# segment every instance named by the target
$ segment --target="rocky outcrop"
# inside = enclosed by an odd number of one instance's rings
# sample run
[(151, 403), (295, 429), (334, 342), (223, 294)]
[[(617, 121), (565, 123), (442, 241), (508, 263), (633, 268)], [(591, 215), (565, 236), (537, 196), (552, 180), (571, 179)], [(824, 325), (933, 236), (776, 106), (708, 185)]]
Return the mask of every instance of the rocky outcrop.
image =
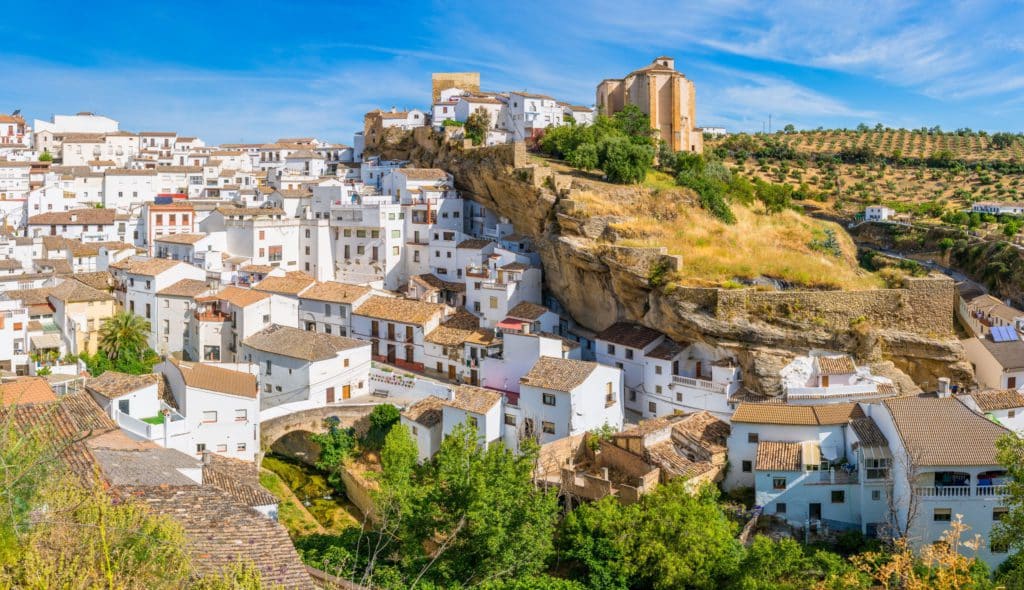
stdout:
[[(922, 279), (904, 289), (885, 289), (874, 292), (799, 292), (767, 293), (754, 290), (727, 290), (681, 286), (659, 277), (671, 277), (671, 271), (686, 262), (659, 249), (617, 247), (608, 237), (608, 220), (582, 218), (572, 209), (573, 178), (532, 163), (522, 144), (477, 148), (446, 140), (440, 133), (421, 128), (412, 134), (394, 134), (367, 151), (387, 158), (411, 160), (417, 166), (441, 168), (453, 173), (458, 190), (510, 220), (517, 231), (533, 238), (543, 263), (546, 286), (578, 323), (596, 332), (621, 319), (632, 320), (661, 331), (679, 341), (702, 342), (735, 350), (743, 369), (745, 385), (757, 393), (778, 393), (778, 370), (796, 355), (815, 347), (849, 352), (862, 362), (892, 362), (894, 376), (901, 370), (924, 388), (935, 387), (938, 377), (949, 376), (954, 382), (969, 383), (974, 375), (952, 330), (954, 297), (952, 282), (942, 278)], [(631, 187), (608, 187), (616, 191), (638, 190)]]

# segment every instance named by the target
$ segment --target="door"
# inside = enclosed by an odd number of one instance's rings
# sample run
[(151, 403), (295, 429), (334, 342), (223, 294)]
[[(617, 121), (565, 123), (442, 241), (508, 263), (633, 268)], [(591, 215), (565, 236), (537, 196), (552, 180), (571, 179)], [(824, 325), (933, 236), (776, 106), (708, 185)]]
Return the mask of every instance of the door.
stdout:
[(471, 372), (471, 384), (475, 386), (479, 386), (478, 377), (478, 372), (476, 369), (472, 369)]
[(829, 377), (828, 375), (824, 375), (822, 376), (821, 377), (821, 386), (826, 388), (829, 387)]
[(1017, 385), (1015, 376), (1011, 376), (1013, 377), (1008, 377), (1007, 382), (1007, 388), (1010, 389), (1016, 389)]
[(457, 379), (456, 378), (456, 369), (454, 365), (449, 365), (448, 368), (448, 379), (453, 380)]
[(387, 339), (390, 340), (395, 340), (395, 325), (391, 323), (390, 322), (387, 326)]
[(351, 386), (349, 385), (344, 385), (342, 389), (342, 398), (345, 399), (350, 399), (351, 397)]
[(809, 503), (809, 518), (813, 520), (821, 520), (821, 503)]
[(387, 344), (387, 363), (394, 363), (396, 359), (396, 348), (394, 344)]
[(335, 391), (334, 387), (329, 387), (326, 391), (326, 403), (330, 404), (335, 402)]
[(700, 377), (701, 379), (702, 371), (702, 365), (701, 361), (697, 360), (695, 366), (695, 377), (699, 379)]

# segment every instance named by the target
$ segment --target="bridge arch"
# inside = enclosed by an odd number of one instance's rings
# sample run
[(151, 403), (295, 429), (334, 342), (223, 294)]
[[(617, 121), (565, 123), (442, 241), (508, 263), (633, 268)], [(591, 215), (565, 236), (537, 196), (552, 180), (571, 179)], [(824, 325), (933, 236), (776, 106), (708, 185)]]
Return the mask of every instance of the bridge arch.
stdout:
[(289, 433), (301, 431), (312, 433), (322, 433), (328, 431), (327, 419), (334, 417), (338, 418), (341, 428), (355, 427), (358, 431), (367, 427), (367, 418), (375, 406), (385, 402), (368, 402), (360, 405), (328, 406), (308, 409), (273, 418), (262, 422), (260, 426), (260, 448), (263, 453), (267, 452), (274, 443)]

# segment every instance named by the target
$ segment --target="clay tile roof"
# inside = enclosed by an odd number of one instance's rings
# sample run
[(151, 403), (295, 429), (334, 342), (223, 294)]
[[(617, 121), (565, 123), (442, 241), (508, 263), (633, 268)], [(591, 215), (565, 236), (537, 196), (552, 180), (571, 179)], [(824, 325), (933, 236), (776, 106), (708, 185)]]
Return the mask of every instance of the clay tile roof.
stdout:
[(157, 292), (157, 295), (183, 297), (196, 297), (201, 295), (209, 290), (209, 286), (203, 280), (189, 279), (183, 279)]
[(134, 257), (130, 257), (110, 265), (110, 267), (118, 269), (127, 273), (145, 276), (156, 276), (180, 264), (186, 264), (180, 261), (162, 258)]
[(548, 357), (540, 357), (528, 373), (520, 379), (521, 384), (539, 388), (565, 392), (570, 392), (586, 380), (597, 366), (597, 363), (576, 360)]
[(1020, 392), (1015, 389), (1000, 389), (996, 390), (988, 390), (969, 394), (977, 404), (981, 411), (988, 412), (995, 410), (1000, 410), (1020, 408), (1024, 408), (1024, 397)]
[(0, 385), (0, 403), (4, 406), (53, 402), (57, 400), (56, 396), (49, 384), (46, 380), (40, 377), (22, 377)]
[(284, 209), (271, 207), (267, 208), (261, 207), (234, 207), (222, 206), (214, 210), (228, 217), (240, 216), (247, 217), (272, 216), (280, 216), (285, 214)]
[(468, 412), (479, 414), (485, 414), (495, 406), (501, 399), (501, 394), (495, 391), (470, 385), (459, 385), (455, 387), (453, 400), (443, 400), (442, 404), (446, 406), (456, 408)]
[(528, 302), (521, 302), (508, 311), (506, 316), (517, 319), (531, 321), (536, 321), (545, 313), (549, 311), (548, 307)]
[(63, 274), (69, 274), (72, 272), (72, 268), (67, 259), (33, 259), (33, 263), (34, 267), (37, 272), (53, 272)]
[(492, 243), (492, 240), (472, 238), (464, 240), (456, 245), (457, 249), (482, 249)]
[(149, 169), (107, 169), (104, 174), (107, 176), (156, 176), (158, 172), (156, 169), (149, 168)]
[(97, 271), (93, 272), (80, 272), (74, 274), (74, 279), (98, 290), (107, 291), (114, 287), (114, 281), (113, 277), (109, 271)]
[(802, 471), (802, 443), (781, 442), (773, 441), (762, 441), (758, 443), (755, 464), (755, 470), (764, 471)]
[(842, 375), (856, 373), (856, 368), (852, 359), (847, 355), (840, 355), (836, 356), (817, 356), (816, 359), (819, 374), (824, 375)]
[(702, 411), (689, 414), (673, 425), (673, 438), (677, 437), (698, 445), (712, 452), (723, 452), (727, 450), (727, 440), (731, 432), (731, 426), (707, 411)]
[(443, 346), (458, 346), (467, 342), (485, 345), (492, 343), (495, 337), (493, 330), (480, 329), (479, 324), (479, 318), (466, 310), (460, 309), (450, 318), (426, 335), (426, 341)]
[(216, 299), (225, 301), (239, 307), (246, 307), (270, 297), (269, 293), (262, 292), (234, 286), (227, 286), (214, 296)]
[(873, 419), (869, 417), (863, 417), (850, 420), (850, 425), (860, 442), (861, 446), (868, 447), (888, 447), (888, 441)]
[(863, 412), (856, 403), (847, 403), (799, 406), (773, 403), (740, 403), (730, 420), (734, 423), (774, 424), (787, 425), (835, 425), (846, 424), (850, 419), (864, 416)]
[(443, 313), (444, 309), (443, 305), (407, 299), (378, 296), (372, 296), (357, 308), (354, 313), (366, 317), (402, 323), (421, 325), (427, 323), (430, 319)]
[(51, 212), (43, 213), (32, 216), (28, 219), (28, 224), (47, 225), (110, 225), (114, 223), (116, 211), (111, 209), (86, 208), (60, 212)]
[(279, 503), (278, 499), (271, 493), (259, 484), (259, 467), (253, 463), (212, 453), (208, 453), (207, 459), (202, 468), (203, 485), (211, 485), (226, 493), (236, 501), (243, 505), (251, 507), (275, 505)]
[(156, 237), (153, 241), (158, 242), (192, 245), (198, 242), (205, 238), (207, 234), (189, 233), (180, 233), (178, 234), (174, 234)]
[(315, 279), (308, 275), (294, 275), (292, 276), (269, 276), (253, 286), (255, 290), (287, 295), (297, 295), (314, 283)]
[(157, 383), (159, 376), (152, 374), (132, 375), (115, 371), (107, 371), (97, 377), (91, 378), (85, 382), (85, 388), (90, 391), (109, 399), (114, 399)]
[(227, 493), (212, 485), (211, 486), (152, 486), (120, 487), (120, 491), (139, 500), (155, 513), (170, 516), (182, 526), (199, 574), (220, 574), (227, 568), (243, 560), (252, 562), (261, 574), (261, 580), (266, 586), (289, 590), (315, 587), (286, 531), (281, 524), (238, 502)]
[(243, 341), (243, 345), (256, 350), (308, 361), (320, 361), (334, 358), (338, 352), (371, 345), (369, 341), (359, 340), (324, 333), (307, 331), (276, 324), (272, 324), (266, 328), (250, 336)]
[(205, 363), (194, 363), (182, 361), (174, 363), (178, 368), (187, 386), (209, 391), (254, 399), (257, 397), (257, 382), (255, 377), (250, 373), (228, 369)]
[(22, 268), (22, 264), (18, 260), (10, 259), (0, 259), (0, 270), (17, 270)]
[(649, 357), (661, 360), (672, 360), (683, 350), (683, 346), (670, 339), (666, 338), (649, 352), (645, 355)]
[(444, 170), (435, 168), (401, 168), (396, 170), (406, 176), (407, 180), (420, 181), (442, 181), (447, 180), (448, 174)]
[(918, 466), (984, 466), (999, 464), (996, 455), (996, 441), (1010, 431), (968, 408), (961, 400), (955, 397), (941, 398), (899, 397), (886, 399), (882, 402), (891, 414), (897, 430), (912, 463)]
[(433, 395), (430, 395), (409, 406), (406, 410), (402, 412), (402, 416), (409, 420), (427, 427), (432, 427), (438, 424), (442, 419), (442, 406), (444, 402), (442, 399)]
[(320, 301), (336, 303), (351, 304), (371, 291), (370, 287), (358, 285), (354, 285), (333, 281), (326, 281), (315, 283), (301, 294), (301, 298)]
[(113, 300), (113, 298), (109, 293), (96, 289), (74, 279), (67, 279), (57, 286), (51, 289), (48, 296), (65, 303), (74, 303), (94, 301), (102, 301)]
[(629, 322), (617, 322), (598, 334), (597, 339), (606, 341), (631, 348), (642, 349), (662, 337), (662, 333), (647, 327)]
[(48, 305), (48, 296), (53, 288), (43, 288), (10, 290), (3, 293), (9, 300), (20, 300), (22, 304), (27, 306), (34, 305)]
[(431, 273), (424, 273), (426, 274), (413, 275), (410, 280), (428, 289), (445, 290), (455, 292), (465, 292), (466, 288), (465, 283), (454, 282), (444, 280)]
[(528, 264), (520, 262), (512, 262), (499, 267), (503, 270), (513, 271), (517, 271), (526, 270), (532, 267)]

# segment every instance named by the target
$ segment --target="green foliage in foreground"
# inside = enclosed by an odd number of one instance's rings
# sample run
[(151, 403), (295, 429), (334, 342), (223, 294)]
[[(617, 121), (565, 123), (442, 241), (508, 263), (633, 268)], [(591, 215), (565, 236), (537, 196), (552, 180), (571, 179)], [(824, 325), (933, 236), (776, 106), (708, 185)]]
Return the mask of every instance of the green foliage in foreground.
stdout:
[(649, 118), (634, 105), (630, 105), (612, 117), (599, 116), (593, 125), (566, 125), (547, 129), (539, 145), (540, 149), (547, 154), (563, 159), (571, 166), (585, 170), (601, 169), (611, 183), (634, 184), (643, 181), (654, 162), (655, 151), (654, 130), (650, 128)]

